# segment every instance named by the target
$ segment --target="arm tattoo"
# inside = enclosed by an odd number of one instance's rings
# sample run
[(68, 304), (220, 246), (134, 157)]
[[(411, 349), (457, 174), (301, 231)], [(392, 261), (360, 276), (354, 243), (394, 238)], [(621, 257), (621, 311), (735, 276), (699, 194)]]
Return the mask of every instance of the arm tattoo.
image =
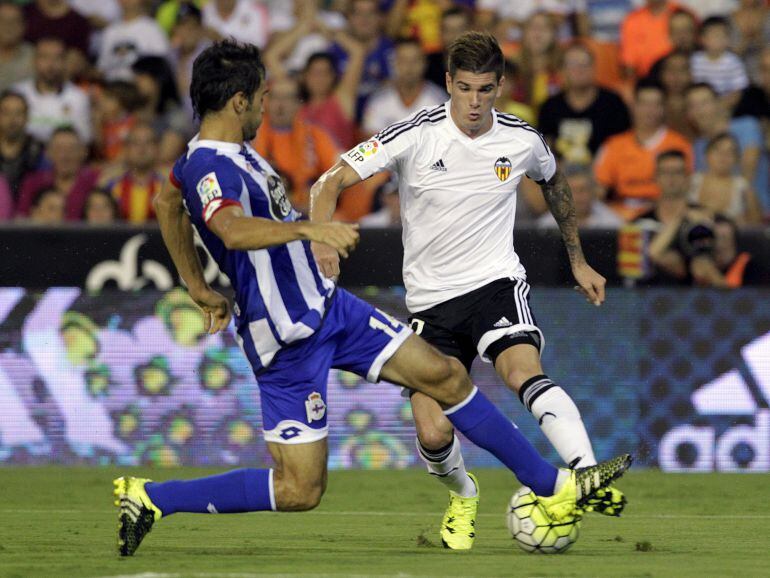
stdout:
[(546, 202), (560, 229), (569, 257), (570, 263), (574, 265), (583, 262), (584, 258), (579, 237), (576, 214), (571, 190), (565, 176), (561, 171), (557, 170), (553, 177), (541, 187)]

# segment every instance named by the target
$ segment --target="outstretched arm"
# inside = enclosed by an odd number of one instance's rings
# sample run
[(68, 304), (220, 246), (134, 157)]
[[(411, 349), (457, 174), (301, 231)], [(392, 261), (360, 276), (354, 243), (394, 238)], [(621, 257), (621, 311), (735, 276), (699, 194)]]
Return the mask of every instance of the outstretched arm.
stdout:
[[(311, 188), (310, 195), (310, 218), (312, 222), (324, 223), (330, 221), (336, 207), (338, 198), (342, 190), (355, 184), (362, 180), (356, 171), (345, 162), (340, 159), (334, 166), (325, 172)], [(315, 242), (311, 245), (313, 253), (321, 271), (326, 277), (331, 278), (339, 275), (339, 256), (336, 251), (327, 245)]]
[(152, 200), (165, 244), (180, 275), (187, 285), (190, 296), (204, 312), (206, 331), (213, 334), (226, 328), (230, 321), (229, 303), (225, 297), (212, 289), (205, 280), (201, 263), (195, 246), (193, 229), (183, 205), (181, 191), (167, 181), (163, 185), (158, 195)]
[(561, 171), (557, 170), (551, 179), (542, 185), (543, 195), (550, 210), (560, 228), (562, 236), (569, 258), (573, 274), (578, 284), (576, 289), (585, 295), (588, 301), (598, 306), (604, 301), (606, 279), (587, 264), (579, 238), (576, 214), (571, 190), (565, 176)]

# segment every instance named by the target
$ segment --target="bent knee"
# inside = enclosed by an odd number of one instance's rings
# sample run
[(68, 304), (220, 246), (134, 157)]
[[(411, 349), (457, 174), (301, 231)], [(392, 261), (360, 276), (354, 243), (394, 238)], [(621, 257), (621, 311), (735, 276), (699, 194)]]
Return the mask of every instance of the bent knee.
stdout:
[(425, 383), (425, 392), (438, 401), (446, 405), (455, 405), (465, 399), (472, 389), (472, 384), (465, 368), (461, 362), (456, 358), (444, 356), (437, 356), (433, 369)]
[(276, 473), (275, 482), (275, 490), (276, 508), (280, 511), (305, 511), (314, 509), (319, 505), (326, 488), (326, 477), (324, 476), (317, 480), (299, 480), (295, 478), (282, 476)]

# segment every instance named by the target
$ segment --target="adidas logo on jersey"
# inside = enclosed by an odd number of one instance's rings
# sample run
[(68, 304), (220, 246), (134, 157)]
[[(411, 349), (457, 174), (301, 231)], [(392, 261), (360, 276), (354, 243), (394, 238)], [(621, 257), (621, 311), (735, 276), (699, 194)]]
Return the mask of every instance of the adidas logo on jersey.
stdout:
[(447, 168), (444, 164), (443, 160), (439, 158), (439, 160), (432, 165), (431, 165), (430, 169), (438, 171), (447, 172)]
[[(745, 424), (730, 426), (718, 437), (716, 428), (709, 426), (681, 425), (670, 430), (662, 437), (659, 446), (659, 464), (664, 471), (682, 472), (701, 471), (744, 471), (765, 472), (770, 471), (770, 410), (766, 409), (770, 399), (770, 376), (767, 371), (768, 353), (770, 349), (770, 332), (741, 347), (741, 356), (749, 375), (743, 375), (741, 370), (733, 369), (702, 385), (691, 396), (691, 403), (699, 416), (754, 416), (754, 425)], [(735, 457), (735, 449), (740, 446), (751, 448), (752, 458), (748, 465), (739, 464)], [(683, 464), (680, 454), (681, 446), (688, 446), (697, 453), (696, 457)]]
[(494, 323), (493, 327), (500, 328), (509, 327), (513, 325), (505, 316), (501, 317), (498, 321)]

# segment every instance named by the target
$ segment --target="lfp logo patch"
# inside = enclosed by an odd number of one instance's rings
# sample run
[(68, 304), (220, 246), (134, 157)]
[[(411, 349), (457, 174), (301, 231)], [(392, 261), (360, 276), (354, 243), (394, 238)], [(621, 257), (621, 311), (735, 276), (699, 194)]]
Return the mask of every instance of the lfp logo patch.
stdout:
[(217, 178), (215, 172), (210, 172), (200, 179), (196, 187), (198, 193), (202, 204), (204, 207), (210, 202), (216, 198), (222, 197), (222, 191)]
[(364, 157), (368, 157), (376, 154), (378, 150), (379, 144), (376, 140), (372, 139), (358, 146), (358, 150)]
[(512, 166), (510, 161), (507, 157), (499, 157), (495, 163), (494, 167), (496, 175), (500, 181), (505, 181), (509, 176), (511, 172)]

